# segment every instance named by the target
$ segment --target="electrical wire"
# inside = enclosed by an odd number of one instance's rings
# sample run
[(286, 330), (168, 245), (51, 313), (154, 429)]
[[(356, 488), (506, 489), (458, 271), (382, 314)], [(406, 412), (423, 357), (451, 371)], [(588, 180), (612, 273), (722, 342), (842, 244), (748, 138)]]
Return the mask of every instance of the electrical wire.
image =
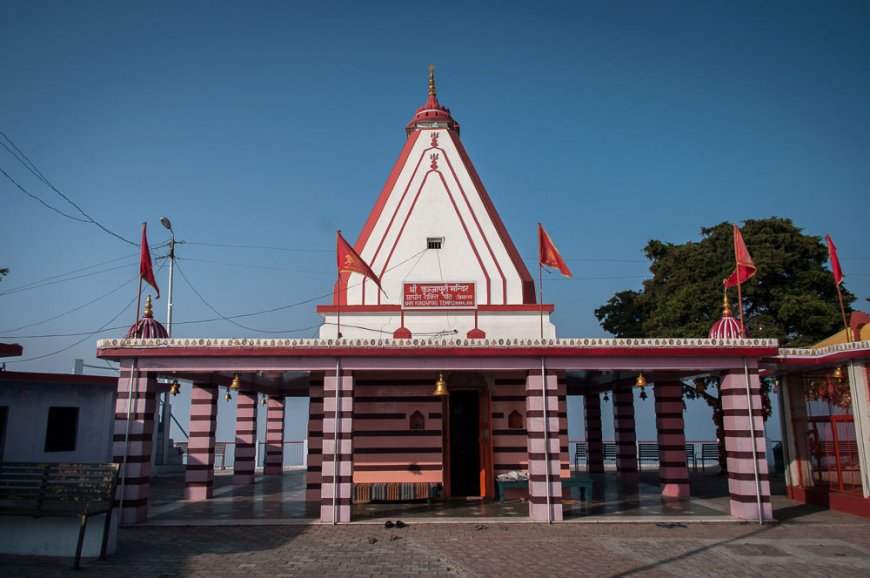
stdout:
[(0, 172), (20, 190), (26, 195), (34, 199), (47, 208), (57, 213), (62, 216), (72, 220), (84, 223), (89, 222), (85, 219), (82, 219), (68, 214), (47, 203), (39, 197), (27, 190), (20, 184), (1, 167), (0, 168)]
[(95, 275), (131, 267), (130, 263), (120, 265), (84, 274), (57, 280), (45, 282), (41, 282), (41, 284), (32, 284), (28, 286), (21, 287), (0, 293), (0, 296), (8, 295), (28, 290), (40, 288), (78, 279), (89, 277)]
[(49, 353), (24, 359), (7, 360), (6, 363), (18, 363), (32, 361), (46, 358), (66, 351), (76, 346), (92, 337), (101, 331), (105, 331), (107, 327), (128, 310), (136, 300), (138, 296), (132, 299), (126, 304), (122, 310), (118, 312), (115, 316), (98, 329), (86, 335), (81, 339), (59, 350)]
[(225, 248), (261, 249), (291, 252), (298, 252), (302, 253), (306, 252), (313, 253), (331, 253), (334, 251), (330, 249), (302, 249), (270, 246), (248, 245), (238, 245), (214, 243), (186, 241), (185, 244)]
[[(0, 144), (21, 163), (24, 167), (38, 178), (47, 186), (76, 209), (81, 214), (88, 220), (82, 222), (88, 222), (95, 225), (105, 232), (112, 236), (133, 246), (138, 246), (136, 243), (125, 238), (112, 231), (94, 219), (79, 206), (50, 182), (23, 151), (16, 145), (8, 135), (1, 131), (0, 134), (14, 148), (17, 153), (11, 150), (7, 144), (0, 141)], [(80, 219), (65, 215), (74, 220), (83, 221)], [(7, 173), (6, 177), (12, 180)], [(18, 187), (24, 190), (19, 184)]]
[(224, 262), (204, 259), (200, 259), (185, 257), (186, 258), (176, 257), (177, 260), (183, 260), (191, 262), (198, 262), (221, 265), (237, 267), (258, 269), (278, 271), (304, 274), (327, 275), (335, 275), (331, 272), (293, 269), (251, 264)]
[(128, 285), (137, 279), (138, 275), (129, 279), (110, 291), (84, 304), (62, 313), (41, 321), (21, 326), (14, 329), (4, 330), (0, 330), (0, 333), (8, 333), (37, 326), (60, 318), (80, 310), (116, 292)]
[(11, 289), (9, 291), (0, 293), (0, 296), (10, 292), (16, 292), (30, 288), (37, 285), (63, 277), (105, 265), (135, 256), (135, 254), (131, 254), (119, 257), (91, 265), (72, 270), (67, 272), (52, 276), (36, 281), (31, 282)]

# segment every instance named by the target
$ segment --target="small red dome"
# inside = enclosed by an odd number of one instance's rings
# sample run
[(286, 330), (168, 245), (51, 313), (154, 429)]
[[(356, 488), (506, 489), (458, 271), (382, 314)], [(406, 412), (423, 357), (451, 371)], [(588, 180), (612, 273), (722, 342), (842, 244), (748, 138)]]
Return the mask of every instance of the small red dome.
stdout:
[(146, 298), (146, 306), (142, 318), (132, 325), (124, 338), (133, 339), (157, 339), (168, 338), (168, 333), (164, 326), (153, 318), (152, 308), (150, 296)]
[(716, 321), (710, 330), (709, 335), (709, 339), (739, 339), (744, 337), (741, 331), (740, 324), (732, 315), (726, 294), (724, 300), (724, 305), (722, 318)]

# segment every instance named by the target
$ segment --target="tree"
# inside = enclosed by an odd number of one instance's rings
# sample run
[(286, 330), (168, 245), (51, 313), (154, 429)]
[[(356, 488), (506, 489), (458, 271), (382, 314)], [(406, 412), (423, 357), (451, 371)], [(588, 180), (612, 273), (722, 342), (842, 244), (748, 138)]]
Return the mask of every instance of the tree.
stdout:
[[(740, 230), (758, 269), (756, 275), (742, 285), (745, 324), (749, 335), (758, 338), (776, 338), (784, 346), (791, 347), (811, 345), (842, 329), (836, 287), (830, 271), (825, 267), (829, 255), (821, 237), (806, 235), (788, 219), (772, 217), (767, 219), (746, 221)], [(701, 229), (701, 240), (677, 245), (652, 239), (643, 250), (649, 260), (652, 278), (644, 281), (642, 291), (619, 291), (594, 312), (604, 329), (618, 337), (706, 337), (713, 323), (721, 317), (723, 282), (735, 269), (732, 228), (731, 223), (723, 222), (713, 227)], [(721, 419), (720, 383), (717, 377), (705, 377), (684, 385), (684, 393), (689, 399), (702, 398), (712, 407), (720, 443), (720, 464), (725, 472)], [(765, 421), (770, 414), (769, 381), (762, 382)], [(730, 290), (734, 315), (740, 316), (736, 288)], [(848, 307), (855, 297), (843, 288), (843, 298)]]

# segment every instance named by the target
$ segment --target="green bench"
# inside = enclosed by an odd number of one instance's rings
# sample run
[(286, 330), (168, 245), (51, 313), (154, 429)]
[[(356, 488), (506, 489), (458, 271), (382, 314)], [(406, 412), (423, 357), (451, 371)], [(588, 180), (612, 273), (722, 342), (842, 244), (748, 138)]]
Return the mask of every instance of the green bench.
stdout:
[[(591, 501), (592, 481), (585, 478), (573, 478), (562, 478), (560, 479), (563, 490), (566, 488), (580, 488), (584, 502), (588, 505)], [(497, 488), (499, 501), (500, 505), (504, 503), (504, 498), (505, 490), (509, 488), (523, 488), (527, 490), (529, 486), (529, 480), (506, 480), (505, 481), (497, 480)]]

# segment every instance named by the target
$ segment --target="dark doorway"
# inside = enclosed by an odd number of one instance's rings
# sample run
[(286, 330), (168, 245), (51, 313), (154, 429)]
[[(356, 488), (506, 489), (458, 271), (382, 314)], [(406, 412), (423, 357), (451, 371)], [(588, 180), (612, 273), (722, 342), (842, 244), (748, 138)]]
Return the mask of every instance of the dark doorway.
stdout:
[(452, 496), (480, 496), (480, 460), (479, 393), (475, 390), (461, 390), (451, 392), (449, 401), (450, 409), (450, 479)]

